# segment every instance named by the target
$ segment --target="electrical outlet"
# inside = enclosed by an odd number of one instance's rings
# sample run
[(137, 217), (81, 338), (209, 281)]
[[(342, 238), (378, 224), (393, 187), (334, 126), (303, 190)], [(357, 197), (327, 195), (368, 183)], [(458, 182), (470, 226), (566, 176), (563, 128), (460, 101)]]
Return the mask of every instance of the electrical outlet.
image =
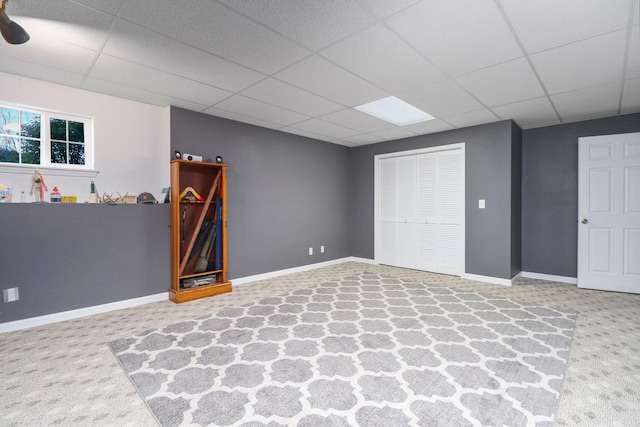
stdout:
[(320, 247), (320, 253), (324, 253), (324, 245), (323, 245), (321, 246)]
[(13, 302), (19, 300), (19, 292), (17, 287), (13, 288), (11, 288), (3, 290), (3, 302), (6, 303)]
[(310, 256), (313, 255), (313, 249), (311, 246), (309, 249), (309, 254)]

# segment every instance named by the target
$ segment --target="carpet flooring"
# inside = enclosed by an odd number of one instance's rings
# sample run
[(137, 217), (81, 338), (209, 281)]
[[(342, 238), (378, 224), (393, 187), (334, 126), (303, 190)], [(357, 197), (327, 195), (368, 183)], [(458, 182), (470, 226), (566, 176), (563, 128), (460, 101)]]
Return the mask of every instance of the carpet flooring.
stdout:
[(568, 366), (556, 421), (557, 427), (637, 427), (640, 416), (640, 295), (580, 289), (573, 285), (546, 280), (521, 278), (511, 287), (491, 284), (425, 272), (357, 262), (346, 262), (235, 286), (233, 292), (178, 305), (168, 300), (67, 321), (0, 334), (0, 426), (96, 426), (155, 427), (157, 422), (106, 343), (147, 330), (209, 315), (231, 307), (237, 307), (270, 296), (286, 293), (366, 271), (444, 287), (448, 287), (577, 311), (577, 316)]
[(386, 426), (550, 426), (554, 423), (569, 355), (575, 312), (370, 273), (361, 273), (226, 310), (204, 317), (157, 328), (109, 343), (113, 351), (161, 426), (197, 425), (204, 426)]

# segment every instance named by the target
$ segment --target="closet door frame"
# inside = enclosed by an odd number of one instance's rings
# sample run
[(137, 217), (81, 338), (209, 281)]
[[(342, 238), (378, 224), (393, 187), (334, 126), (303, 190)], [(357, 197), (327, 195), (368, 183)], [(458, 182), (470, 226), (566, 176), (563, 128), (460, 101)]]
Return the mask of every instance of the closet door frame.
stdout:
[(465, 229), (465, 142), (459, 143), (397, 152), (381, 154), (374, 156), (374, 261), (379, 265), (381, 252), (380, 243), (380, 212), (381, 208), (380, 203), (381, 199), (380, 192), (382, 187), (381, 182), (380, 164), (382, 160), (399, 157), (410, 156), (416, 156), (421, 154), (459, 150), (460, 152), (460, 184), (461, 182), (460, 195), (461, 199), (460, 204), (460, 221), (461, 231), (460, 240), (461, 244), (460, 251), (460, 277), (466, 275), (465, 264), (465, 254), (466, 250)]

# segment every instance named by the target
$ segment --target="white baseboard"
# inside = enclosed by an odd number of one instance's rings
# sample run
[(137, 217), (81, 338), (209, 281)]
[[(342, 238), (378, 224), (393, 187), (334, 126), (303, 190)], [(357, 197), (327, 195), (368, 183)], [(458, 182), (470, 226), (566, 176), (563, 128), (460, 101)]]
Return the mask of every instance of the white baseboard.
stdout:
[(478, 275), (466, 273), (462, 275), (462, 278), (469, 280), (482, 282), (501, 285), (508, 286), (512, 286), (514, 282), (519, 275), (514, 276), (514, 278), (510, 279), (497, 278), (495, 277)]
[(133, 307), (159, 301), (168, 301), (168, 292), (136, 298), (99, 305), (73, 310), (19, 320), (4, 323), (0, 323), (0, 333), (8, 332), (69, 320), (107, 312), (125, 308)]
[(560, 276), (545, 274), (529, 272), (521, 272), (521, 277), (528, 278), (544, 280), (570, 284), (577, 285), (577, 278), (565, 276)]
[(351, 261), (360, 261), (349, 257), (348, 257), (312, 264), (275, 271), (255, 275), (239, 278), (230, 279), (233, 286), (241, 285), (253, 282), (277, 277), (289, 274), (308, 271), (314, 269), (333, 265)]
[(346, 261), (356, 262), (374, 265), (379, 265), (379, 264), (376, 260), (372, 259), (356, 257), (348, 257), (350, 258)]

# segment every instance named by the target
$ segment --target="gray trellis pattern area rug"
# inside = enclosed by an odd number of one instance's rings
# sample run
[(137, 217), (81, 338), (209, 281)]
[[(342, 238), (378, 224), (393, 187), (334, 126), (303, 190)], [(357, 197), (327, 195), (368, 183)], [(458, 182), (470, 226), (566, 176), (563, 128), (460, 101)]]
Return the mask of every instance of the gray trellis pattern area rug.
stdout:
[(109, 343), (112, 350), (160, 425), (269, 426), (542, 426), (553, 426), (570, 350), (575, 314), (570, 311), (368, 273), (363, 273), (222, 311), (209, 316), (151, 330)]

